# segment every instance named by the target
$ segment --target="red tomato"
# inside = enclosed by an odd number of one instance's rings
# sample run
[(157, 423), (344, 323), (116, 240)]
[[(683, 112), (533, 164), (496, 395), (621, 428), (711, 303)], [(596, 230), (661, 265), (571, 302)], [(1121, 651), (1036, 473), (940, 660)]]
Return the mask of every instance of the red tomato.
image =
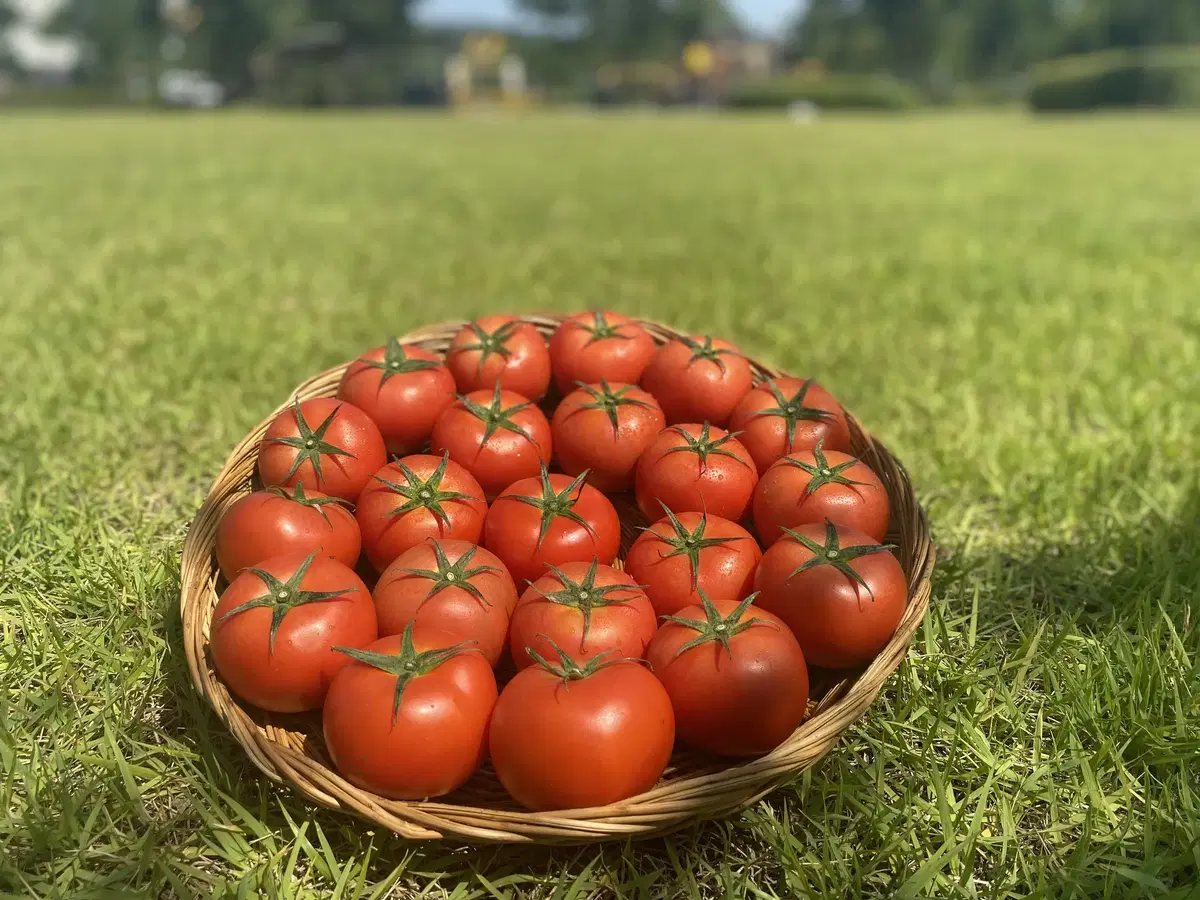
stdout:
[(643, 586), (658, 616), (677, 613), (680, 609), (698, 604), (704, 594), (716, 602), (739, 601), (750, 593), (754, 573), (762, 554), (757, 543), (745, 529), (731, 521), (702, 513), (686, 512), (677, 516), (664, 505), (665, 517), (643, 531), (626, 554), (624, 563), (625, 573), (636, 583)]
[(351, 501), (355, 501), (372, 474), (384, 466), (387, 460), (383, 439), (377, 427), (363, 411), (346, 402), (331, 398), (319, 398), (302, 402), (296, 401), (292, 409), (280, 414), (268, 427), (259, 449), (258, 470), (264, 486), (290, 486), (299, 483), (310, 489)]
[(823, 525), (805, 524), (794, 530), (784, 529), (784, 536), (766, 551), (756, 574), (757, 606), (777, 615), (792, 629), (809, 664), (831, 668), (848, 668), (868, 663), (890, 640), (903, 616), (907, 601), (907, 586), (903, 570), (887, 545), (881, 545), (863, 533), (827, 522)]
[(614, 312), (596, 311), (572, 316), (560, 323), (550, 341), (549, 350), (556, 383), (563, 394), (570, 392), (580, 382), (589, 384), (605, 381), (620, 383), (637, 383), (655, 351), (654, 341), (643, 327), (634, 320)]
[(880, 542), (887, 534), (890, 517), (890, 502), (884, 485), (870, 468), (856, 458), (837, 451), (823, 452), (820, 442), (813, 451), (800, 451), (781, 459), (770, 467), (762, 477), (756, 489), (753, 504), (753, 516), (756, 528), (765, 545), (769, 546), (781, 537), (783, 527), (795, 528), (804, 524), (821, 524), (827, 519), (838, 525), (853, 528)]
[(429, 540), (410, 549), (401, 555), (385, 570), (375, 588), (374, 596), (381, 635), (398, 634), (414, 621), (420, 626), (435, 627), (463, 639), (475, 640), (488, 663), (494, 666), (500, 659), (506, 644), (510, 619), (519, 597), (510, 575), (495, 555), (475, 545), (459, 540)]
[(477, 391), (460, 398), (439, 417), (432, 435), (432, 453), (449, 452), (451, 459), (461, 465), (479, 482), (488, 497), (493, 497), (509, 485), (523, 478), (535, 476), (551, 459), (552, 441), (550, 427), (543, 413), (523, 397), (496, 387), (493, 391)]
[(463, 327), (453, 340), (447, 352), (447, 363), (461, 393), (483, 390), (490, 392), (498, 384), (503, 389), (536, 400), (545, 395), (551, 377), (551, 364), (546, 342), (534, 326), (511, 316), (494, 315), (484, 317)]
[(676, 425), (662, 431), (639, 459), (636, 471), (635, 488), (638, 505), (648, 521), (657, 520), (661, 503), (678, 512), (707, 512), (732, 521), (740, 521), (747, 511), (759, 475), (747, 451), (733, 435), (705, 423), (701, 425)]
[(588, 471), (588, 482), (603, 491), (626, 491), (632, 488), (637, 460), (666, 424), (661, 408), (652, 396), (634, 385), (622, 384), (611, 385), (603, 381), (596, 385), (585, 385), (565, 397), (555, 411), (551, 424), (555, 454), (562, 468), (571, 476)]
[(572, 479), (564, 475), (548, 474), (543, 467), (539, 478), (526, 478), (512, 484), (492, 504), (484, 524), (484, 544), (503, 561), (518, 584), (533, 581), (545, 573), (548, 566), (596, 559), (606, 565), (614, 560), (620, 545), (620, 521), (611, 501), (595, 488), (584, 483), (586, 472)]
[(813, 449), (821, 441), (829, 450), (846, 451), (850, 449), (849, 429), (842, 407), (832, 395), (811, 379), (803, 380), (784, 377), (764, 382), (742, 398), (733, 413), (730, 424), (755, 461), (760, 474), (782, 456), (796, 451)]
[(544, 660), (519, 672), (504, 689), (494, 709), (489, 736), (489, 747), (493, 768), (504, 787), (519, 804), (534, 810), (584, 808), (611, 804), (647, 791), (659, 780), (670, 758), (674, 740), (674, 718), (667, 693), (655, 677), (636, 662), (597, 658), (581, 666), (560, 650), (557, 663)]
[(347, 780), (364, 789), (390, 798), (416, 800), (445, 795), (464, 784), (485, 758), (488, 726), (498, 693), (494, 675), (484, 659), (452, 635), (431, 627), (409, 625), (401, 635), (386, 636), (364, 649), (345, 648), (341, 651), (352, 659), (334, 678), (323, 709), (323, 731), (327, 748), (336, 767)]
[(352, 568), (357, 564), (361, 546), (360, 532), (354, 517), (339, 499), (316, 492), (305, 493), (304, 485), (297, 483), (291, 494), (277, 487), (255, 492), (241, 498), (226, 510), (218, 526), (216, 555), (222, 574), (230, 581), (244, 569), (271, 557), (292, 553), (304, 554), (319, 549), (326, 555)]
[(679, 740), (698, 749), (723, 756), (756, 756), (769, 752), (786, 740), (804, 719), (809, 695), (809, 680), (805, 658), (796, 639), (784, 623), (770, 613), (750, 606), (753, 594), (739, 603), (714, 603), (701, 593), (701, 604), (685, 608), (665, 622), (649, 648), (648, 662), (671, 698)]
[(389, 337), (386, 347), (374, 348), (349, 365), (340, 382), (337, 396), (363, 410), (378, 426), (389, 454), (399, 456), (418, 452), (428, 440), (437, 417), (456, 399), (454, 378), (438, 356), (419, 347), (404, 347), (395, 337)]
[(356, 517), (362, 533), (366, 555), (375, 568), (381, 571), (403, 552), (431, 538), (463, 540), (472, 543), (478, 542), (487, 510), (483, 489), (470, 473), (444, 453), (441, 458), (429, 455), (412, 455), (396, 461), (377, 472), (359, 498), (356, 508)]
[(553, 645), (561, 646), (572, 659), (581, 663), (616, 650), (622, 658), (641, 659), (657, 628), (655, 611), (643, 590), (627, 575), (607, 565), (601, 566), (594, 559), (589, 563), (575, 562), (556, 567), (532, 583), (519, 600), (511, 621), (510, 646), (512, 657), (518, 669), (534, 664), (529, 649), (546, 656), (554, 656)]
[(642, 376), (641, 385), (659, 401), (669, 424), (706, 421), (723, 427), (727, 424), (736, 405), (752, 388), (752, 377), (749, 365), (731, 343), (706, 337), (699, 339), (681, 337), (668, 342), (658, 349)]
[(209, 646), (216, 669), (234, 694), (262, 709), (275, 712), (300, 712), (320, 708), (333, 675), (348, 661), (345, 656), (334, 651), (333, 646), (365, 647), (377, 638), (376, 614), (367, 587), (349, 567), (313, 551), (306, 556), (294, 553), (271, 558), (237, 576), (223, 592), (213, 614)]

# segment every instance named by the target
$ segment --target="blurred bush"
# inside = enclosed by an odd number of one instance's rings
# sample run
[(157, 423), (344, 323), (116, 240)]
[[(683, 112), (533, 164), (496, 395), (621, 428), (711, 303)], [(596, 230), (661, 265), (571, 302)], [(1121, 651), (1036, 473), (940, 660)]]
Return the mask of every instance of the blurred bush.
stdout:
[(1034, 69), (1027, 97), (1028, 104), (1034, 111), (1058, 111), (1087, 110), (1108, 107), (1152, 106), (1157, 107), (1200, 107), (1200, 47), (1153, 47), (1140, 50), (1112, 50), (1060, 59), (1045, 63)]
[(920, 106), (924, 99), (914, 87), (891, 77), (847, 74), (793, 74), (764, 80), (747, 82), (732, 87), (728, 100), (731, 106), (741, 108), (781, 108), (802, 102), (809, 102), (822, 109), (849, 109), (902, 110)]

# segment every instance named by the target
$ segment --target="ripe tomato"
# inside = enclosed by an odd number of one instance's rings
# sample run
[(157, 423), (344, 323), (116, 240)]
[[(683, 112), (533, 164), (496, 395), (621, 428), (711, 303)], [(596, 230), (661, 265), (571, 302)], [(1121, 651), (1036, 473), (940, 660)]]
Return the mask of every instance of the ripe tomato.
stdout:
[(612, 312), (596, 311), (572, 316), (561, 322), (550, 340), (549, 349), (555, 381), (563, 395), (569, 392), (579, 383), (591, 384), (606, 380), (615, 383), (637, 383), (655, 351), (654, 341), (645, 329), (633, 319)]
[(506, 644), (510, 618), (517, 603), (518, 595), (513, 580), (499, 559), (487, 550), (461, 540), (429, 540), (404, 552), (385, 570), (375, 588), (374, 597), (381, 635), (398, 634), (414, 621), (420, 626), (435, 627), (463, 639), (475, 640), (488, 663), (494, 666), (500, 659)]
[(719, 428), (712, 428), (707, 422), (702, 425), (676, 425), (662, 431), (642, 455), (636, 469), (635, 488), (638, 505), (649, 522), (659, 518), (660, 502), (676, 512), (707, 512), (732, 521), (740, 521), (747, 511), (758, 477), (753, 461), (741, 443), (732, 435)]
[(684, 512), (678, 516), (664, 506), (666, 516), (648, 528), (635, 540), (625, 557), (624, 566), (626, 575), (642, 586), (659, 616), (677, 613), (680, 609), (700, 603), (702, 594), (716, 602), (739, 601), (750, 593), (754, 573), (762, 554), (756, 541), (745, 529), (731, 521), (704, 513)]
[(438, 629), (410, 624), (402, 634), (384, 637), (364, 649), (339, 648), (350, 660), (332, 681), (323, 709), (323, 731), (327, 748), (336, 767), (347, 780), (364, 789), (390, 798), (416, 800), (444, 795), (464, 784), (485, 758), (488, 724), (498, 693), (494, 674), (479, 653), (470, 652), (469, 642), (455, 643), (454, 636)]
[(581, 663), (616, 650), (622, 658), (641, 659), (657, 628), (655, 611), (646, 595), (636, 582), (625, 574), (607, 565), (601, 566), (593, 559), (591, 563), (575, 562), (555, 567), (532, 583), (519, 600), (512, 617), (510, 632), (510, 647), (513, 660), (519, 669), (534, 664), (529, 650), (553, 657), (553, 645), (561, 646), (574, 661)]
[(564, 398), (555, 411), (551, 424), (554, 448), (560, 466), (571, 476), (588, 470), (588, 482), (603, 491), (626, 491), (632, 488), (637, 460), (666, 424), (662, 411), (653, 396), (631, 384), (610, 384), (602, 381), (595, 385), (584, 385)]
[(835, 451), (825, 453), (820, 442), (813, 451), (799, 451), (777, 461), (763, 475), (755, 491), (753, 506), (753, 520), (764, 545), (769, 546), (781, 537), (783, 527), (795, 528), (804, 524), (821, 524), (827, 519), (838, 525), (853, 528), (880, 542), (886, 537), (890, 516), (890, 504), (885, 487), (875, 473), (857, 458)]
[(346, 402), (331, 398), (319, 398), (293, 404), (293, 408), (280, 414), (268, 427), (259, 449), (258, 470), (264, 486), (303, 484), (306, 488), (351, 501), (355, 501), (372, 474), (385, 465), (387, 460), (383, 438), (375, 424), (363, 411)]
[(508, 793), (520, 804), (536, 811), (609, 805), (648, 790), (659, 780), (670, 758), (674, 740), (674, 718), (668, 696), (656, 678), (636, 662), (597, 658), (581, 666), (561, 650), (555, 663), (541, 657), (536, 665), (521, 670), (504, 689), (494, 708), (488, 744), (494, 770)]
[(697, 749), (724, 756), (757, 756), (768, 752), (783, 742), (803, 720), (809, 695), (809, 680), (805, 658), (796, 639), (784, 623), (768, 612), (752, 607), (753, 594), (739, 603), (713, 602), (701, 592), (701, 603), (681, 610), (677, 615), (668, 616), (651, 645), (647, 659), (671, 699), (679, 739)]
[(482, 487), (468, 471), (444, 453), (441, 458), (429, 455), (412, 455), (396, 461), (377, 472), (359, 497), (355, 514), (362, 533), (366, 555), (376, 570), (381, 571), (402, 553), (430, 538), (453, 539), (475, 543), (479, 540), (487, 507)]
[(218, 525), (216, 555), (222, 574), (230, 581), (244, 569), (271, 557), (291, 553), (305, 554), (320, 549), (324, 554), (352, 568), (357, 564), (361, 546), (361, 535), (353, 514), (338, 499), (316, 492), (306, 493), (303, 484), (297, 483), (291, 494), (278, 486), (255, 492), (241, 498), (226, 511)]
[(733, 413), (730, 424), (754, 459), (760, 474), (782, 456), (796, 451), (813, 449), (821, 441), (828, 450), (850, 451), (850, 435), (843, 408), (833, 396), (814, 381), (784, 377), (763, 382), (741, 399)]
[(262, 709), (275, 712), (299, 712), (320, 708), (333, 675), (348, 661), (345, 656), (333, 651), (334, 646), (364, 647), (377, 639), (377, 621), (369, 590), (350, 568), (313, 550), (306, 556), (294, 553), (271, 558), (237, 576), (223, 592), (213, 614), (209, 646), (216, 669), (234, 694)]
[(551, 459), (552, 441), (550, 427), (543, 413), (521, 395), (501, 390), (498, 386), (491, 391), (476, 391), (461, 397), (440, 416), (434, 427), (431, 444), (433, 454), (448, 452), (451, 459), (464, 467), (480, 483), (489, 499), (519, 479), (535, 476)]
[(349, 365), (340, 382), (337, 396), (363, 410), (378, 426), (389, 454), (399, 456), (418, 452), (428, 440), (437, 417), (456, 399), (455, 381), (448, 369), (436, 355), (419, 347), (404, 347), (395, 337), (389, 337), (386, 346), (373, 349)]
[(641, 385), (659, 401), (669, 424), (706, 421), (724, 427), (738, 402), (752, 389), (752, 377), (749, 365), (731, 343), (706, 337), (699, 339), (681, 337), (668, 342), (658, 349), (642, 376)]
[(832, 668), (848, 668), (868, 663), (890, 640), (904, 614), (907, 601), (907, 587), (904, 572), (887, 545), (881, 545), (863, 533), (826, 522), (824, 526), (809, 523), (794, 530), (784, 529), (784, 536), (766, 551), (755, 577), (758, 606), (778, 616), (792, 629), (809, 664)]
[(496, 315), (484, 317), (463, 327), (452, 341), (447, 353), (446, 361), (461, 393), (483, 390), (491, 391), (497, 384), (503, 389), (537, 401), (546, 394), (551, 375), (551, 364), (546, 342), (534, 326), (511, 316)]

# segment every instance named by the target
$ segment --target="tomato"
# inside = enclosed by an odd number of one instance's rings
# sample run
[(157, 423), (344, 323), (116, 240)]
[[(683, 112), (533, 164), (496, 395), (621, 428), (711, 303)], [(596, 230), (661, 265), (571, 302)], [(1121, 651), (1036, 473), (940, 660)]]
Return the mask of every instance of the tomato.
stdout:
[(849, 429), (843, 408), (832, 395), (811, 379), (803, 380), (787, 377), (764, 381), (742, 399), (731, 416), (730, 429), (739, 433), (739, 438), (753, 457), (760, 474), (785, 454), (815, 448), (820, 441), (830, 450), (850, 451)]
[(386, 465), (387, 457), (383, 439), (377, 427), (364, 412), (351, 404), (332, 398), (319, 398), (301, 402), (295, 401), (293, 408), (280, 414), (269, 426), (260, 445), (258, 457), (258, 470), (264, 486), (303, 484), (306, 488), (351, 501), (355, 501), (373, 473)]
[(647, 661), (671, 698), (679, 740), (697, 749), (724, 756), (757, 756), (771, 751), (789, 737), (804, 718), (809, 696), (809, 679), (805, 659), (798, 642), (786, 625), (770, 613), (751, 606), (753, 594), (738, 603), (714, 602), (701, 592), (699, 605), (690, 606), (667, 618), (650, 646)]
[(809, 523), (794, 530), (784, 528), (784, 536), (766, 551), (754, 578), (758, 606), (778, 616), (792, 629), (809, 664), (831, 668), (850, 668), (868, 663), (890, 640), (903, 616), (907, 601), (907, 585), (903, 570), (887, 545), (881, 545), (863, 533), (826, 522), (824, 526)]
[(753, 517), (757, 530), (765, 545), (770, 546), (782, 535), (781, 528), (823, 522), (827, 519), (838, 525), (853, 528), (880, 542), (887, 534), (890, 517), (890, 504), (886, 489), (876, 474), (857, 458), (835, 451), (825, 453), (819, 441), (813, 451), (800, 451), (782, 458), (771, 466), (762, 477), (755, 491), (753, 503)]
[(429, 540), (404, 552), (385, 570), (375, 588), (374, 596), (381, 635), (398, 634), (414, 621), (421, 626), (435, 627), (463, 639), (474, 640), (490, 666), (498, 662), (505, 648), (510, 619), (518, 599), (517, 590), (509, 573), (495, 554), (461, 540)]
[(574, 661), (582, 663), (615, 650), (624, 658), (640, 659), (657, 629), (655, 611), (646, 595), (636, 582), (625, 574), (607, 565), (601, 566), (593, 559), (590, 563), (576, 562), (555, 567), (532, 583), (519, 600), (511, 621), (510, 646), (512, 657), (518, 669), (534, 663), (530, 649), (543, 655), (553, 655), (551, 644), (561, 646)]
[(431, 538), (463, 540), (472, 543), (478, 542), (487, 510), (483, 489), (470, 473), (444, 453), (441, 458), (429, 455), (412, 455), (396, 461), (377, 472), (359, 497), (355, 514), (362, 533), (366, 555), (375, 568), (381, 571), (403, 552)]
[(681, 337), (668, 342), (658, 349), (642, 376), (641, 385), (659, 401), (670, 425), (706, 421), (724, 428), (737, 404), (753, 387), (750, 366), (732, 343), (707, 337), (699, 339)]
[(498, 694), (495, 676), (480, 654), (472, 652), (467, 642), (455, 643), (455, 636), (435, 628), (410, 624), (401, 634), (384, 637), (364, 649), (339, 648), (351, 660), (333, 679), (323, 710), (323, 735), (333, 763), (347, 780), (364, 789), (390, 798), (416, 800), (444, 795), (463, 785), (485, 759), (488, 725)]
[(674, 741), (674, 718), (668, 696), (656, 677), (636, 662), (596, 658), (581, 666), (559, 649), (557, 662), (539, 658), (538, 664), (521, 670), (505, 687), (494, 709), (489, 734), (489, 748), (494, 771), (507, 791), (521, 805), (534, 810), (584, 808), (611, 804), (649, 790), (660, 778), (670, 758)]
[(543, 466), (539, 477), (523, 479), (512, 484), (492, 504), (484, 524), (484, 544), (501, 559), (518, 584), (533, 581), (545, 573), (548, 566), (596, 559), (607, 566), (615, 559), (620, 543), (620, 522), (615, 508), (604, 494), (584, 482), (587, 472), (581, 473), (573, 479), (563, 474), (548, 474)]
[(648, 522), (659, 519), (660, 504), (664, 504), (676, 512), (707, 512), (732, 521), (740, 521), (747, 511), (759, 475), (747, 451), (733, 435), (705, 423), (701, 425), (676, 425), (662, 431), (642, 455), (636, 468), (635, 485), (637, 503)]
[(361, 546), (360, 531), (354, 517), (338, 498), (329, 497), (319, 492), (306, 492), (303, 485), (297, 482), (291, 494), (279, 487), (254, 492), (238, 500), (226, 511), (218, 525), (216, 554), (221, 573), (230, 581), (245, 568), (274, 556), (318, 550), (352, 568), (357, 564)]
[(523, 396), (496, 388), (491, 391), (472, 392), (462, 397), (439, 417), (432, 435), (432, 453), (448, 452), (451, 459), (464, 467), (480, 483), (489, 499), (519, 479), (535, 476), (551, 459), (552, 441), (550, 427), (543, 413)]
[(680, 609), (700, 603), (702, 594), (716, 602), (739, 601), (750, 593), (754, 573), (762, 554), (756, 541), (744, 528), (724, 518), (693, 512), (684, 512), (677, 516), (664, 506), (666, 516), (642, 532), (626, 554), (624, 562), (625, 573), (637, 584), (642, 585), (659, 616), (677, 613)]
[(577, 383), (593, 384), (602, 381), (618, 383), (637, 383), (655, 352), (655, 343), (647, 331), (633, 319), (612, 312), (596, 311), (572, 316), (560, 323), (550, 340), (549, 349), (554, 377), (560, 391), (565, 394), (573, 390)]
[(632, 489), (637, 460), (666, 424), (661, 408), (651, 395), (633, 385), (621, 384), (610, 385), (603, 381), (595, 385), (584, 385), (564, 398), (556, 409), (551, 424), (554, 448), (559, 464), (571, 476), (587, 470), (587, 482), (602, 490), (616, 492)]
[(399, 456), (418, 452), (428, 440), (437, 417), (456, 399), (455, 380), (438, 356), (419, 347), (406, 347), (390, 336), (385, 346), (373, 349), (349, 364), (339, 384), (337, 396), (363, 410), (379, 428), (389, 454)]
[(511, 316), (496, 315), (484, 317), (463, 327), (451, 342), (445, 359), (461, 393), (483, 390), (491, 391), (497, 384), (504, 390), (514, 392), (534, 400), (540, 399), (547, 391), (551, 375), (551, 362), (545, 340), (533, 325)]
[(365, 647), (377, 638), (376, 614), (368, 589), (353, 571), (341, 563), (312, 551), (306, 556), (292, 553), (271, 558), (239, 574), (222, 594), (213, 613), (209, 646), (215, 668), (233, 693), (252, 704), (266, 710), (280, 713), (300, 712), (320, 708), (333, 675), (346, 664), (347, 658), (331, 649), (335, 646)]

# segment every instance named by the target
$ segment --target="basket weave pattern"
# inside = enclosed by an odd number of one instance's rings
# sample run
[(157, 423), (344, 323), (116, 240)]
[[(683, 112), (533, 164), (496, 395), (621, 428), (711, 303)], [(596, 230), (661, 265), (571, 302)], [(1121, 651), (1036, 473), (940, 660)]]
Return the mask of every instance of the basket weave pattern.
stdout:
[[(185, 651), (192, 681), (233, 733), (258, 768), (275, 781), (288, 783), (319, 805), (352, 811), (409, 839), (455, 838), (472, 842), (576, 843), (665, 833), (694, 821), (738, 811), (815, 764), (865, 711), (903, 659), (928, 606), (934, 558), (928, 523), (902, 465), (848, 413), (853, 451), (875, 471), (887, 489), (893, 511), (888, 540), (894, 543), (908, 582), (908, 608), (894, 636), (868, 668), (836, 682), (816, 674), (808, 717), (785, 742), (764, 757), (746, 761), (721, 761), (678, 749), (661, 781), (649, 792), (609, 806), (543, 813), (523, 811), (510, 800), (487, 765), (460, 790), (434, 802), (391, 801), (358, 788), (341, 778), (329, 763), (321, 738), (319, 714), (288, 716), (262, 713), (232, 697), (213, 667), (208, 650), (209, 631), (220, 588), (214, 554), (218, 522), (227, 507), (252, 489), (259, 444), (270, 422), (293, 402), (334, 395), (346, 364), (311, 377), (237, 445), (212, 486), (187, 535), (182, 554), (181, 611)], [(443, 353), (464, 322), (450, 322), (428, 327), (400, 338), (401, 342)], [(616, 500), (622, 519), (622, 553), (642, 523), (633, 504)], [(680, 335), (671, 328), (650, 322), (642, 322), (658, 344)], [(532, 315), (526, 318), (548, 337), (561, 319)], [(756, 382), (782, 373), (749, 359)]]

